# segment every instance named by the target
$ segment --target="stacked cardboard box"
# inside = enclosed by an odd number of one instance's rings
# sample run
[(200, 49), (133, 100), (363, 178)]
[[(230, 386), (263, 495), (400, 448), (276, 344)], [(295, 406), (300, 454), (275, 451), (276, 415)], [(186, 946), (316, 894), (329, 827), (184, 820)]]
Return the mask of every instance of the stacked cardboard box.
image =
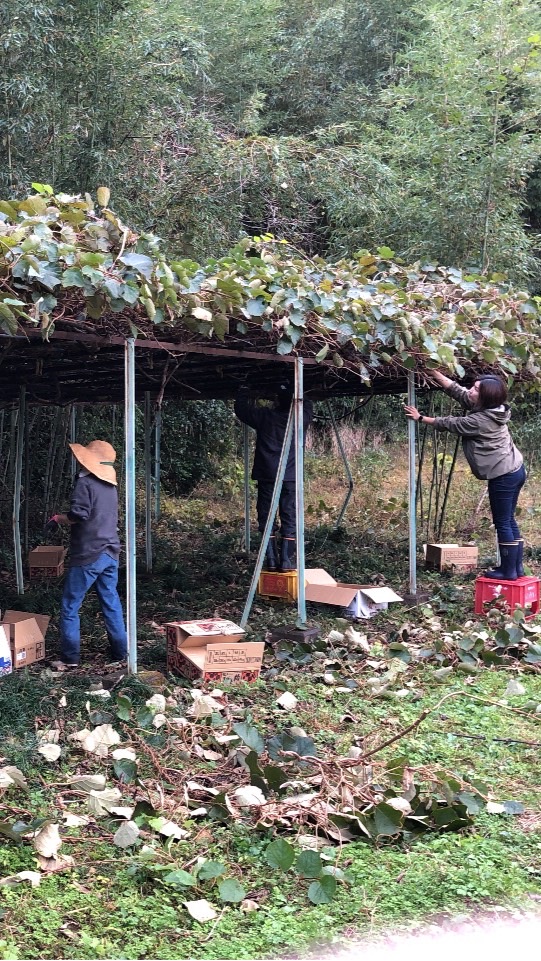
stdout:
[(246, 632), (231, 621), (219, 619), (208, 619), (183, 622), (170, 622), (165, 625), (167, 646), (167, 667), (170, 672), (177, 673), (192, 679), (201, 679), (215, 683), (242, 681), (252, 682), (258, 678), (261, 670), (264, 647), (262, 642), (240, 642)]
[(28, 558), (29, 574), (31, 579), (40, 578), (50, 578), (63, 576), (64, 570), (64, 562), (66, 551), (64, 547), (58, 546), (39, 546), (29, 552)]

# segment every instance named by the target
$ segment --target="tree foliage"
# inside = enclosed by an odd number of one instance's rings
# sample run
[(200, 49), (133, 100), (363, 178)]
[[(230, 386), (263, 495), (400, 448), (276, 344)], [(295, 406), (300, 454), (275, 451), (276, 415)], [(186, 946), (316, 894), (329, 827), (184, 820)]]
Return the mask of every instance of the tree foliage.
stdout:
[(518, 282), (539, 283), (540, 59), (537, 4), (532, 0), (449, 0), (409, 1), (293, 0), (202, 0), (196, 7), (185, 0), (144, 3), (140, 0), (75, 0), (68, 5), (52, 0), (23, 5), (20, 0), (6, 0), (0, 13), (0, 180), (5, 194), (24, 196), (31, 181), (51, 183), (56, 192), (94, 191), (103, 182), (111, 187), (116, 211), (130, 223), (164, 237), (168, 251), (198, 260), (222, 255), (243, 236), (268, 231), (329, 260), (352, 255), (356, 249), (389, 245), (408, 261), (426, 257), (466, 269), (506, 272)]

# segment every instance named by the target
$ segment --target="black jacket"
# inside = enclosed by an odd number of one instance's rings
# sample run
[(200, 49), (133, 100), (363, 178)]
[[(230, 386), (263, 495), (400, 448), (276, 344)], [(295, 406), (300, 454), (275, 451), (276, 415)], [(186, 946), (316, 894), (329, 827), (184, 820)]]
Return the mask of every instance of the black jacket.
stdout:
[[(252, 400), (240, 397), (235, 401), (235, 415), (243, 422), (256, 430), (257, 435), (254, 462), (251, 476), (255, 480), (274, 481), (276, 477), (288, 419), (288, 410), (256, 406)], [(285, 482), (295, 482), (295, 446), (292, 442), (289, 452), (284, 479)], [(311, 423), (313, 415), (313, 405), (311, 401), (304, 399), (303, 408), (304, 412), (303, 421), (304, 436)]]
[(120, 542), (118, 532), (118, 491), (115, 485), (105, 482), (90, 474), (78, 476), (73, 490), (68, 518), (73, 521), (70, 533), (70, 566), (82, 566), (94, 563), (103, 552), (118, 560), (120, 552)]

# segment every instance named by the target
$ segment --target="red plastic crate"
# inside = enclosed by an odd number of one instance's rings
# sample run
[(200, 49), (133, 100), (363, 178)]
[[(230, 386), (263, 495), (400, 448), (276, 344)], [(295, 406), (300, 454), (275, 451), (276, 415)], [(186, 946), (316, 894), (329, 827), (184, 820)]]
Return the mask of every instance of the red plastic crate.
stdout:
[(486, 614), (484, 604), (499, 597), (504, 598), (510, 611), (513, 612), (517, 606), (527, 609), (526, 621), (532, 618), (539, 612), (540, 602), (540, 579), (532, 576), (525, 576), (514, 581), (500, 580), (479, 576), (475, 582), (475, 614)]

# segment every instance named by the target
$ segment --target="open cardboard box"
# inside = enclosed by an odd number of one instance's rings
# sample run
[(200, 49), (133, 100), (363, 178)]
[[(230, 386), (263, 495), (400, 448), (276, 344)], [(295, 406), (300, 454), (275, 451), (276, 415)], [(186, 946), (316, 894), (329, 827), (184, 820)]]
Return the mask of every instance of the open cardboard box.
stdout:
[(4, 614), (0, 627), (4, 627), (9, 636), (13, 669), (23, 668), (45, 657), (45, 637), (50, 617), (33, 613), (7, 610)]
[(206, 681), (218, 682), (229, 681), (255, 681), (259, 676), (263, 658), (264, 646), (263, 642), (240, 642), (246, 632), (231, 621), (219, 619), (208, 619), (188, 622), (170, 622), (166, 624), (167, 656), (168, 671), (179, 673), (191, 679), (201, 678)]
[(29, 574), (31, 579), (38, 577), (60, 577), (64, 572), (64, 562), (66, 550), (63, 546), (51, 546), (43, 545), (35, 548), (29, 552), (28, 557)]
[(470, 545), (466, 546), (462, 546), (458, 544), (451, 544), (433, 543), (426, 546), (426, 568), (432, 570), (448, 570), (475, 571), (478, 567), (478, 547)]
[(305, 596), (308, 601), (342, 607), (349, 616), (357, 618), (370, 618), (380, 611), (388, 609), (388, 604), (403, 599), (388, 587), (380, 587), (369, 585), (348, 584), (336, 582), (324, 569), (306, 569), (305, 574)]

